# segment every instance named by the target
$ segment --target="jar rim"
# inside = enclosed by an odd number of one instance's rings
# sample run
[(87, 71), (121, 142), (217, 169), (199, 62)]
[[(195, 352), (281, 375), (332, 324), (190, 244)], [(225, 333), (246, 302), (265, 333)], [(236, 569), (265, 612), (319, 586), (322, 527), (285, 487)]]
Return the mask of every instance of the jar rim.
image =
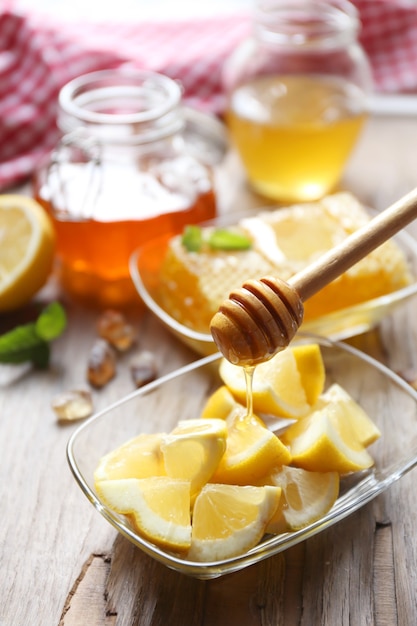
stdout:
[(141, 126), (150, 130), (152, 124), (157, 121), (158, 135), (166, 135), (177, 131), (183, 125), (178, 111), (182, 96), (181, 84), (166, 76), (152, 71), (124, 69), (111, 70), (101, 70), (81, 75), (68, 82), (61, 88), (58, 98), (61, 116), (59, 120), (64, 131), (72, 130), (81, 124), (94, 127), (103, 126), (116, 127), (136, 125), (138, 130)]
[(360, 26), (359, 14), (355, 6), (348, 0), (257, 0), (254, 15), (254, 26), (256, 34), (266, 43), (302, 48), (325, 44), (328, 46), (343, 45), (346, 40), (356, 36)]

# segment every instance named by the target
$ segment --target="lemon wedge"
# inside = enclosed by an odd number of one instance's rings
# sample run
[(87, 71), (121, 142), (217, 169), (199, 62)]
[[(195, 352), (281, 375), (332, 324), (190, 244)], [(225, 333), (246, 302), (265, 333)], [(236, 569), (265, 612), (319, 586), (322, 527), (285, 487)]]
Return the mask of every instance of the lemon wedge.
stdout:
[(216, 484), (208, 484), (202, 489), (195, 502), (192, 523), (192, 538), (188, 558), (195, 561), (213, 561), (229, 558), (243, 553), (257, 544), (265, 533), (265, 528), (277, 509), (281, 495), (281, 488), (274, 486), (263, 486), (259, 487)]
[(29, 197), (10, 194), (12, 195), (0, 195), (0, 311), (12, 311), (26, 304), (46, 282), (51, 272), (55, 247), (55, 234), (51, 220), (41, 206)]
[(96, 486), (98, 494), (106, 505), (118, 513), (131, 516), (139, 534), (157, 545), (180, 553), (188, 550), (191, 540), (190, 499), (190, 482), (162, 476), (139, 479), (126, 479), (99, 481)]
[(295, 358), (297, 369), (301, 378), (301, 383), (305, 391), (307, 402), (313, 406), (317, 401), (324, 388), (326, 375), (324, 363), (319, 344), (301, 344), (297, 346), (293, 346), (291, 349)]
[(125, 443), (101, 458), (94, 474), (95, 482), (106, 480), (112, 480), (126, 478), (143, 478), (164, 475), (165, 469), (162, 454), (160, 448), (161, 443), (165, 435), (161, 433), (143, 433)]
[(337, 405), (339, 410), (344, 411), (349, 422), (355, 434), (356, 438), (363, 446), (367, 447), (381, 437), (381, 432), (374, 422), (360, 405), (354, 401), (354, 400), (346, 390), (338, 384), (334, 383), (329, 388), (320, 398), (316, 405), (315, 409), (323, 408), (326, 406)]
[(222, 385), (209, 396), (201, 412), (200, 417), (203, 418), (215, 418), (226, 419), (229, 414), (239, 406), (243, 406), (237, 402), (229, 389), (226, 385)]
[[(265, 413), (281, 417), (299, 419), (308, 413), (310, 408), (295, 357), (291, 348), (287, 348), (277, 354), (268, 361), (257, 365), (254, 372), (252, 389), (253, 395), (253, 410), (255, 414)], [(242, 404), (246, 404), (246, 381), (243, 368), (232, 364), (226, 359), (222, 359), (219, 368), (220, 377), (236, 399)]]
[(181, 420), (174, 429), (163, 438), (161, 445), (166, 474), (171, 477), (190, 481), (191, 489), (192, 500), (202, 487), (212, 476), (215, 471), (226, 448), (227, 428), (225, 420), (212, 418), (204, 419)]
[(356, 434), (342, 405), (338, 404), (328, 404), (312, 412), (309, 416), (291, 425), (279, 438), (289, 447), (292, 457), (292, 465), (312, 471), (326, 472), (331, 471), (336, 471), (340, 474), (363, 470), (371, 467), (374, 463), (373, 459), (361, 442), (357, 439)]
[(282, 497), (278, 509), (268, 524), (266, 531), (275, 534), (291, 530), (296, 530), (302, 528), (324, 516), (332, 508), (338, 496), (340, 479), (338, 472), (313, 472), (294, 467), (284, 466), (271, 474), (271, 483), (282, 488)]
[(226, 420), (228, 434), (226, 444), (226, 449), (212, 478), (212, 482), (240, 485), (251, 485), (256, 484), (257, 480), (275, 467), (284, 464), (288, 464), (291, 460), (291, 455), (288, 449), (273, 432), (268, 429), (260, 418), (255, 415), (248, 416), (243, 408), (232, 412)]

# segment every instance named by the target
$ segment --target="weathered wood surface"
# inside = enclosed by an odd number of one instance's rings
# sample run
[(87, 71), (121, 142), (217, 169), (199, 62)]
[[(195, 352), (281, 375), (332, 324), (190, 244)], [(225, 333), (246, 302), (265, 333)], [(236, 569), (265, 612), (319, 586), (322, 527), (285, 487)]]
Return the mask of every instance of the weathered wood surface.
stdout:
[[(417, 549), (415, 540), (416, 500), (414, 486), (417, 474), (411, 472), (383, 495), (336, 526), (287, 551), (246, 570), (211, 581), (200, 581), (177, 574), (149, 558), (116, 533), (88, 502), (72, 478), (65, 456), (66, 442), (76, 426), (59, 426), (49, 404), (55, 393), (85, 384), (86, 356), (95, 336), (96, 313), (68, 304), (69, 324), (66, 334), (55, 343), (49, 372), (32, 372), (10, 384), (0, 386), (0, 591), (0, 626), (336, 626), (406, 626), (417, 623)], [(371, 121), (349, 164), (342, 186), (353, 191), (368, 205), (381, 210), (417, 185), (417, 119), (379, 118)], [(417, 369), (417, 325), (415, 299), (382, 323), (378, 331), (357, 339), (355, 343), (399, 371)], [(137, 315), (141, 346), (156, 351), (162, 374), (194, 359), (195, 355), (168, 335), (151, 315)], [(230, 155), (218, 176), (221, 210), (236, 210), (268, 204), (249, 193), (234, 157)], [(97, 410), (132, 390), (126, 362), (121, 361), (117, 378), (94, 397)], [(416, 235), (417, 223), (407, 229)], [(401, 407), (397, 408), (401, 428)]]

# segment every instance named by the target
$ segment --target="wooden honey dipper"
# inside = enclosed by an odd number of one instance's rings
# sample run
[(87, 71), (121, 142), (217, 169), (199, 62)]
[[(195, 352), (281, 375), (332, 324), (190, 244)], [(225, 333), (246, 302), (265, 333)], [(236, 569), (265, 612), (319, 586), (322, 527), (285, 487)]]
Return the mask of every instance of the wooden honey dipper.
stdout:
[(248, 280), (239, 288), (232, 291), (212, 319), (210, 329), (214, 340), (221, 353), (232, 363), (243, 366), (255, 365), (272, 357), (278, 352), (288, 346), (302, 323), (305, 301), (411, 222), (417, 217), (417, 188), (375, 217), (367, 224), (356, 231), (309, 266), (292, 277), (287, 282), (275, 277), (268, 276), (255, 280)]

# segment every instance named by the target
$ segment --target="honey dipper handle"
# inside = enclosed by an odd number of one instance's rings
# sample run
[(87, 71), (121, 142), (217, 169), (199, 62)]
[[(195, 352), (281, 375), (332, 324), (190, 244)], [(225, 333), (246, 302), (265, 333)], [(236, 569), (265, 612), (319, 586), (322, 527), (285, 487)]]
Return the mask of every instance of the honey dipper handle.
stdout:
[(302, 301), (305, 301), (343, 273), (364, 257), (414, 220), (417, 216), (417, 188), (380, 213), (367, 224), (349, 236), (340, 244), (324, 254), (314, 262), (287, 281), (296, 289)]

